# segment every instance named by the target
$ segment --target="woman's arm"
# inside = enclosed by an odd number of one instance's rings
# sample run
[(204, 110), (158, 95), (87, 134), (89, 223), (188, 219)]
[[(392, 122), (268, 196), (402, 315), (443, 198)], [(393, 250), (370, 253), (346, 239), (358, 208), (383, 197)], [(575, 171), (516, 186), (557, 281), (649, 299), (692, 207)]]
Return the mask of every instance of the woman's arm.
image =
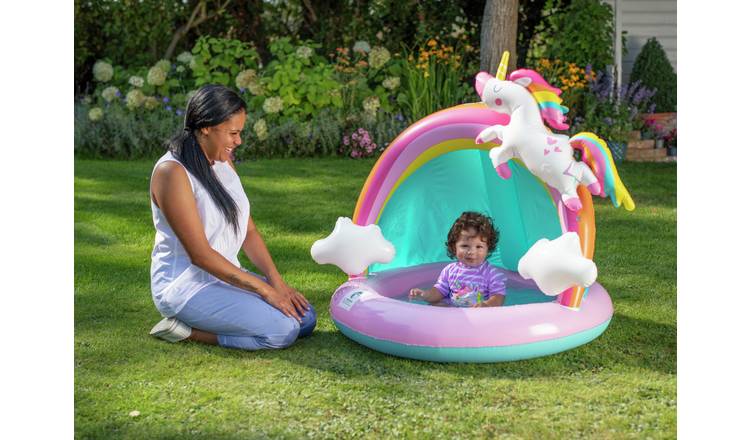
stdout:
[(286, 315), (300, 320), (301, 316), (297, 311), (288, 296), (280, 293), (275, 288), (235, 266), (211, 247), (207, 240), (187, 174), (183, 167), (171, 160), (158, 165), (154, 173), (151, 185), (151, 195), (155, 203), (164, 214), (169, 224), (185, 249), (192, 263), (223, 281), (240, 288), (257, 293), (267, 302)]
[(262, 237), (256, 227), (251, 217), (249, 217), (246, 237), (242, 245), (242, 249), (250, 260), (259, 270), (263, 272), (273, 288), (288, 295), (300, 314), (304, 314), (309, 308), (309, 303), (304, 296), (295, 289), (287, 285), (278, 271), (268, 250)]

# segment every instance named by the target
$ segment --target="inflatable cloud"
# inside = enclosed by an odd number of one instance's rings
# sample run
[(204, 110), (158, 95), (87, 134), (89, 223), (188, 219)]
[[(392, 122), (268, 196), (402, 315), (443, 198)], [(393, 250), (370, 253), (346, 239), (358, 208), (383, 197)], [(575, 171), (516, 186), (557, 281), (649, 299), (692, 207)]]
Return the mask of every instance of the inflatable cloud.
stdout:
[(355, 275), (362, 274), (372, 263), (389, 263), (395, 255), (395, 247), (383, 237), (380, 228), (376, 225), (361, 226), (353, 224), (351, 219), (344, 217), (339, 217), (331, 234), (326, 238), (316, 241), (311, 248), (312, 259), (320, 264), (333, 264), (349, 275)]
[(558, 295), (567, 289), (576, 285), (588, 287), (593, 284), (597, 276), (597, 269), (592, 260), (584, 258), (580, 246), (578, 234), (574, 232), (567, 232), (554, 240), (540, 239), (533, 245), (519, 261), (518, 272), (525, 279), (533, 279), (544, 294), (551, 296)]

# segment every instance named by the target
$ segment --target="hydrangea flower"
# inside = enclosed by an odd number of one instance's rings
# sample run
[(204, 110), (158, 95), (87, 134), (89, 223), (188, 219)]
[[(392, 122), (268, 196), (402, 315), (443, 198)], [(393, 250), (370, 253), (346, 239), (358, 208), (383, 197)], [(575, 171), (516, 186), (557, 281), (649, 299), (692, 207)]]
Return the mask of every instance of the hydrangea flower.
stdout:
[(171, 69), (171, 64), (168, 60), (164, 59), (160, 59), (154, 66), (160, 68), (163, 72), (168, 73)]
[(262, 106), (264, 111), (269, 114), (276, 113), (280, 112), (283, 108), (283, 101), (281, 97), (270, 97), (265, 100)]
[(363, 107), (365, 111), (368, 115), (374, 116), (377, 112), (380, 106), (380, 99), (376, 96), (371, 96), (363, 99)]
[(255, 80), (247, 84), (247, 88), (253, 95), (258, 96), (262, 95), (266, 92), (263, 86), (259, 81)]
[(253, 124), (253, 129), (255, 133), (259, 140), (263, 141), (268, 138), (268, 131), (266, 121), (263, 119), (259, 119)]
[(159, 107), (160, 104), (158, 99), (153, 96), (149, 96), (144, 98), (143, 104), (145, 108), (151, 110)]
[(189, 52), (186, 51), (181, 53), (176, 57), (177, 61), (183, 64), (188, 64), (192, 61), (193, 57), (193, 55)]
[(176, 72), (179, 73), (183, 73), (185, 71), (185, 67), (181, 65), (180, 65), (176, 67)]
[(192, 57), (189, 62), (188, 65), (188, 67), (192, 70), (194, 70), (196, 66), (196, 58), (194, 57)]
[(238, 89), (249, 89), (250, 83), (255, 82), (256, 76), (257, 74), (255, 70), (251, 69), (247, 69), (242, 71), (236, 76), (235, 80), (235, 84)]
[(389, 77), (384, 80), (382, 84), (385, 88), (389, 90), (393, 90), (397, 89), (400, 85), (400, 77)]
[(371, 67), (376, 68), (380, 68), (386, 64), (391, 58), (390, 52), (386, 48), (379, 46), (375, 46), (370, 52), (368, 58), (369, 63)]
[(297, 48), (296, 52), (296, 56), (303, 59), (308, 59), (312, 56), (313, 52), (312, 48), (305, 46), (301, 46)]
[(138, 76), (131, 76), (128, 81), (129, 84), (135, 87), (139, 88), (143, 86), (144, 84), (144, 80), (142, 77)]
[(111, 102), (116, 99), (119, 95), (119, 91), (116, 87), (112, 86), (109, 86), (102, 91), (101, 95), (105, 100), (107, 102)]
[(93, 74), (96, 81), (103, 82), (108, 82), (113, 76), (113, 69), (112, 65), (103, 60), (99, 60), (94, 64), (93, 69)]
[(94, 107), (89, 110), (88, 115), (89, 119), (92, 121), (96, 121), (100, 120), (103, 116), (103, 110), (98, 107)]
[(150, 68), (146, 78), (148, 83), (155, 86), (160, 86), (164, 84), (166, 80), (166, 72), (159, 67), (155, 66)]
[(126, 107), (132, 110), (140, 106), (144, 103), (145, 97), (143, 93), (140, 89), (131, 89), (127, 94), (125, 98), (126, 102)]
[(353, 51), (358, 52), (366, 53), (370, 52), (371, 49), (369, 43), (365, 41), (356, 41), (353, 47)]

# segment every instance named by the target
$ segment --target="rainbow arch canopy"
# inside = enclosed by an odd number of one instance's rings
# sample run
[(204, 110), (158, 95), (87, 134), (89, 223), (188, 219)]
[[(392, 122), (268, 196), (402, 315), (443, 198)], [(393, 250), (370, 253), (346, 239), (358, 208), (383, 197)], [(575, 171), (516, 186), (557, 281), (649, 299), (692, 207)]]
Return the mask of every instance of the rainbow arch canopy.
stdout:
[(539, 238), (555, 239), (565, 231), (578, 229), (578, 223), (593, 222), (593, 209), (585, 209), (578, 215), (584, 219), (567, 219), (560, 215), (559, 194), (530, 173), (520, 161), (509, 162), (513, 177), (506, 180), (501, 179), (491, 165), (487, 151), (498, 144), (492, 143), (477, 145), (474, 140), (480, 131), (491, 125), (507, 125), (510, 117), (491, 110), (481, 103), (456, 106), (427, 116), (402, 132), (383, 153), (373, 168), (360, 194), (353, 217), (354, 223), (360, 225), (379, 224), (384, 236), (396, 247), (396, 256), (390, 263), (370, 265), (369, 272), (374, 272), (449, 260), (445, 247), (446, 233), (460, 213), (469, 209), (491, 215), (501, 234), (498, 248), (489, 260), (494, 265), (516, 271), (519, 260)]

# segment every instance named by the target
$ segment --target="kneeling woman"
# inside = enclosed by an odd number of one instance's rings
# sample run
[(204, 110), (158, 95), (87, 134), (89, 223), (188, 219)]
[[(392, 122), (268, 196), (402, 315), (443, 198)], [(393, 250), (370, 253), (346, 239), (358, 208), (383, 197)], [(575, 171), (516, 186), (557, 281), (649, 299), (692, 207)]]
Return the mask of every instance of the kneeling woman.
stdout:
[[(303, 295), (286, 284), (278, 272), (261, 236), (256, 228), (250, 215), (250, 205), (232, 162), (232, 151), (241, 144), (240, 134), (246, 121), (246, 104), (238, 94), (226, 87), (211, 85), (200, 88), (187, 105), (184, 129), (169, 141), (167, 153), (158, 160), (153, 171), (150, 189), (153, 220), (156, 231), (151, 268), (151, 284), (153, 299), (158, 310), (165, 318), (150, 331), (152, 335), (173, 342), (187, 339), (229, 347), (250, 350), (288, 347), (298, 338), (310, 335), (316, 323), (315, 311)], [(265, 278), (242, 269), (237, 257), (241, 248)]]

